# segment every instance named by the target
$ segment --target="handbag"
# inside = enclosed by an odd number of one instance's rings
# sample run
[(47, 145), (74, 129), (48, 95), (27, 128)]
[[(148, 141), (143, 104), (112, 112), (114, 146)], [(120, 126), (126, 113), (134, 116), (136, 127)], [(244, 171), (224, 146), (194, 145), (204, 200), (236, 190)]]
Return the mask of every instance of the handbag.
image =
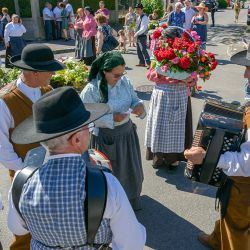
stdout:
[(112, 29), (108, 30), (108, 28), (104, 26), (103, 25), (102, 30), (104, 34), (104, 39), (102, 47), (102, 51), (103, 53), (105, 52), (114, 50), (117, 46), (118, 48), (119, 43), (116, 38), (112, 35)]

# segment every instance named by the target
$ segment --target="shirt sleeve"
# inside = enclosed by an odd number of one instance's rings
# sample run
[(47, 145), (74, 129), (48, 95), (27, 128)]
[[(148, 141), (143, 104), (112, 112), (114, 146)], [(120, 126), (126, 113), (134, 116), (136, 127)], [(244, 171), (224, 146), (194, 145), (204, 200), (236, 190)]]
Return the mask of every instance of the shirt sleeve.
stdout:
[(224, 173), (229, 176), (238, 176), (249, 177), (250, 175), (250, 129), (247, 130), (248, 137), (247, 141), (241, 145), (240, 152), (226, 152), (222, 155), (221, 156), (217, 165), (218, 168), (222, 168)]
[(130, 249), (143, 250), (146, 240), (146, 231), (144, 226), (139, 223), (130, 204), (126, 195), (118, 180), (111, 174), (105, 173), (107, 179), (108, 189), (108, 194), (106, 208), (104, 214), (104, 218), (110, 218), (110, 226), (113, 234), (112, 239), (112, 249), (115, 250), (132, 250)]
[(24, 25), (21, 24), (21, 29), (23, 33), (26, 33), (26, 27), (25, 29)]
[[(11, 192), (12, 192), (12, 185), (9, 192), (9, 204), (7, 221), (8, 227), (11, 232), (16, 235), (25, 235), (29, 233), (28, 229), (25, 223), (18, 213), (14, 205)], [(14, 175), (16, 176), (18, 172)]]
[(140, 28), (136, 33), (135, 36), (137, 36), (141, 35), (146, 32), (148, 28), (149, 20), (147, 16), (145, 14), (142, 18)]
[(10, 40), (10, 25), (7, 24), (5, 27), (4, 33), (4, 37), (5, 43), (6, 45)]
[(11, 143), (9, 139), (10, 135), (9, 133), (9, 129), (14, 127), (14, 122), (9, 110), (5, 103), (1, 98), (0, 100), (0, 112), (1, 116), (0, 123), (0, 164), (1, 164), (5, 167), (12, 170), (18, 170), (22, 168), (22, 160), (15, 152)]
[[(80, 96), (84, 104), (85, 103), (100, 103), (100, 96), (98, 88), (94, 84), (90, 83), (86, 85), (86, 86), (81, 93)], [(112, 129), (114, 128), (114, 124), (113, 115), (112, 113), (108, 114), (107, 114), (95, 121), (95, 126), (101, 128), (108, 128)]]

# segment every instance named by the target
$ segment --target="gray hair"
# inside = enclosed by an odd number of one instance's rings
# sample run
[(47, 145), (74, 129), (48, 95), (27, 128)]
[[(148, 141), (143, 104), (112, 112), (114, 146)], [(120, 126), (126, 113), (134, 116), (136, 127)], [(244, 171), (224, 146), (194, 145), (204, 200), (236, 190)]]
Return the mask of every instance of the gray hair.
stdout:
[(175, 5), (175, 8), (179, 7), (183, 7), (182, 3), (181, 2), (177, 2)]

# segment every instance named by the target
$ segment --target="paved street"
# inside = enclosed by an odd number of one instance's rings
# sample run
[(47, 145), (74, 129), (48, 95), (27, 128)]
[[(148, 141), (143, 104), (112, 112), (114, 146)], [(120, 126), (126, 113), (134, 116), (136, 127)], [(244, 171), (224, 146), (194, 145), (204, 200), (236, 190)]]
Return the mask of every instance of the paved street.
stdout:
[[(151, 163), (145, 160), (144, 134), (146, 121), (132, 117), (137, 126), (140, 139), (144, 173), (144, 179), (142, 197), (143, 209), (136, 214), (139, 220), (147, 228), (147, 243), (145, 249), (170, 250), (199, 250), (206, 249), (196, 241), (197, 233), (201, 230), (208, 232), (212, 231), (215, 221), (218, 217), (218, 212), (214, 211), (215, 195), (216, 189), (205, 185), (194, 183), (184, 178), (183, 173), (184, 167), (182, 164), (177, 171), (172, 173), (164, 169), (156, 170), (151, 167)], [(195, 129), (204, 99), (209, 98), (243, 101), (243, 74), (244, 68), (230, 63), (227, 53), (228, 46), (233, 43), (241, 41), (242, 36), (250, 37), (246, 30), (246, 9), (241, 11), (239, 24), (233, 24), (233, 10), (227, 9), (216, 13), (216, 28), (209, 28), (209, 38), (207, 50), (214, 52), (219, 62), (219, 66), (213, 74), (210, 80), (204, 83), (200, 82), (204, 90), (192, 98), (193, 117), (194, 127)], [(146, 79), (146, 69), (142, 68), (135, 68), (134, 66), (138, 61), (135, 49), (132, 49), (129, 54), (124, 55), (127, 65), (127, 69), (128, 75), (137, 89), (139, 97), (143, 98), (147, 107), (149, 102), (152, 83)], [(7, 202), (6, 200), (9, 187), (9, 181), (6, 169), (0, 168), (0, 191), (4, 199), (5, 209), (0, 215), (0, 240), (3, 244), (5, 250), (9, 244), (11, 236), (7, 229), (6, 222)], [(64, 55), (74, 55), (72, 53)]]

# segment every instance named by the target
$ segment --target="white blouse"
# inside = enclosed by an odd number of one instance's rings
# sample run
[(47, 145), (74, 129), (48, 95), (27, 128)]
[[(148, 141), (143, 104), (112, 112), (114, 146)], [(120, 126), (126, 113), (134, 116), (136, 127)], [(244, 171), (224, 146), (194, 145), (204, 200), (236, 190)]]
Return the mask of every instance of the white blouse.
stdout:
[(25, 32), (26, 34), (26, 29), (22, 24), (18, 23), (15, 23), (11, 22), (9, 23), (5, 26), (4, 37), (6, 45), (10, 40), (10, 37), (21, 37)]

